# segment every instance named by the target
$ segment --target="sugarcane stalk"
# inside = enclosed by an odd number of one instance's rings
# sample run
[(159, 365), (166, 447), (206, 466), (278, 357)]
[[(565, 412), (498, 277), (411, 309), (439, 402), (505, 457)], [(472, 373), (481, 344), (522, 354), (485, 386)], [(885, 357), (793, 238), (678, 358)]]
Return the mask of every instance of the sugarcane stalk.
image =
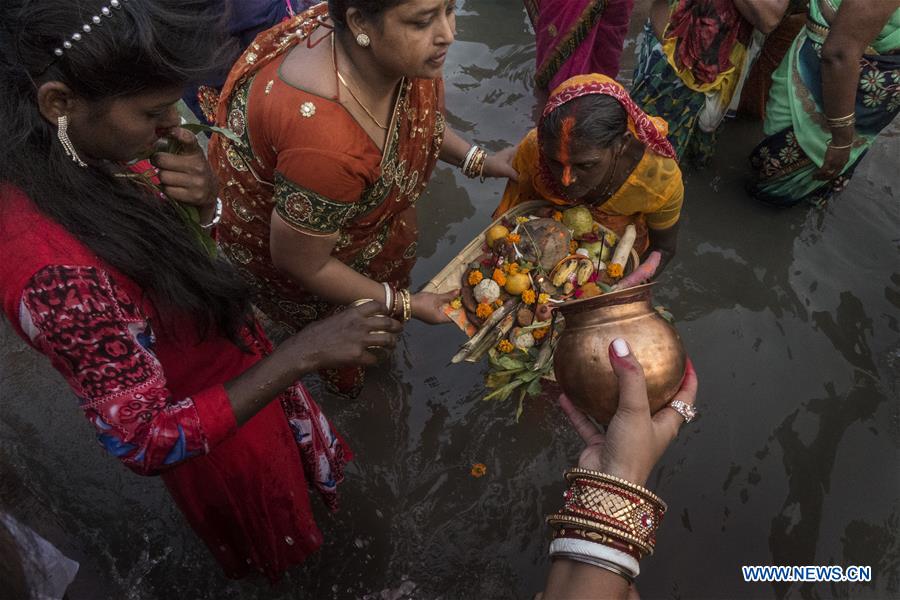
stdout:
[(475, 346), (479, 344), (485, 336), (513, 310), (518, 307), (519, 301), (516, 299), (510, 299), (502, 306), (492, 313), (477, 332), (466, 342), (462, 345), (456, 355), (451, 359), (451, 363), (455, 364), (464, 360), (469, 354)]
[(503, 339), (511, 330), (515, 323), (515, 314), (509, 314), (491, 334), (487, 336), (465, 357), (465, 361), (473, 363), (478, 362), (486, 353)]

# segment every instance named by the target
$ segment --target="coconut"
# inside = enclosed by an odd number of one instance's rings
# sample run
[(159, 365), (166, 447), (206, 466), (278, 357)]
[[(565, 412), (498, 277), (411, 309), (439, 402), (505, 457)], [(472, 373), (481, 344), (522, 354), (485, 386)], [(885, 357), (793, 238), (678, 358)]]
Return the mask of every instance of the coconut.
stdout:
[(517, 246), (526, 261), (539, 264), (548, 273), (555, 267), (557, 263), (569, 254), (569, 245), (572, 239), (571, 232), (562, 224), (552, 219), (541, 218), (529, 221), (520, 226), (521, 240)]
[(577, 206), (568, 209), (563, 212), (562, 221), (565, 226), (572, 230), (574, 237), (579, 238), (584, 235), (593, 231), (593, 218), (589, 209), (583, 206)]
[(499, 285), (493, 279), (484, 279), (475, 286), (473, 291), (476, 301), (481, 304), (491, 304), (499, 299), (501, 291)]

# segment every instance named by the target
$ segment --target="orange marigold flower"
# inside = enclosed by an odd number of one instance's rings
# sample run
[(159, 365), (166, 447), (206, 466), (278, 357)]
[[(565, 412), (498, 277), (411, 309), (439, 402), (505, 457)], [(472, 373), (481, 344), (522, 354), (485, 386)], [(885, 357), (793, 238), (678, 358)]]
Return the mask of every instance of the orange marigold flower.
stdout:
[(510, 243), (515, 244), (520, 242), (521, 238), (520, 234), (515, 233), (511, 233), (506, 236), (506, 240)]
[(456, 310), (460, 309), (462, 305), (462, 300), (458, 297), (453, 299), (450, 303), (450, 307)]
[(540, 304), (546, 304), (549, 302), (550, 298), (549, 294), (545, 293), (541, 293), (538, 297), (537, 301), (539, 305)]
[(507, 274), (512, 275), (516, 274), (520, 272), (520, 267), (518, 263), (514, 262), (511, 262), (506, 264), (504, 268)]
[(500, 307), (503, 305), (503, 300), (499, 298), (494, 302), (494, 305), (499, 308)]
[(468, 283), (473, 286), (477, 284), (483, 280), (483, 275), (481, 271), (477, 270), (474, 270), (469, 273), (468, 278)]
[(532, 331), (532, 335), (535, 340), (540, 340), (544, 338), (549, 332), (549, 327), (542, 327), (544, 328), (537, 329)]
[(503, 353), (509, 353), (513, 351), (514, 347), (513, 343), (506, 339), (500, 341), (497, 347), (498, 350)]
[(487, 468), (485, 464), (481, 463), (475, 463), (471, 468), (470, 473), (472, 477), (478, 478), (482, 477), (486, 474)]
[(554, 211), (552, 215), (553, 219), (559, 222), (561, 222), (563, 217), (562, 212), (558, 211)]
[(607, 266), (607, 273), (609, 277), (615, 278), (619, 278), (623, 276), (624, 271), (623, 266), (617, 263), (613, 263)]
[(524, 303), (530, 305), (535, 303), (536, 299), (536, 295), (533, 289), (527, 289), (521, 293), (521, 298)]
[(493, 270), (492, 278), (498, 285), (502, 287), (506, 284), (506, 276), (501, 269), (498, 268)]
[(491, 316), (494, 310), (489, 304), (484, 303), (480, 303), (477, 307), (476, 312), (477, 317), (481, 319), (485, 319)]

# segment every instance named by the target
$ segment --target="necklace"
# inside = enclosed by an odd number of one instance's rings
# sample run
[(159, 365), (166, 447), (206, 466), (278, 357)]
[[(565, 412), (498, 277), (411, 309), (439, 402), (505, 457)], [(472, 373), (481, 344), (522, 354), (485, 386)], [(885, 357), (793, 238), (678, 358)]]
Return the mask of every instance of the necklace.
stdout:
[(387, 131), (387, 126), (382, 124), (358, 97), (347, 83), (338, 68), (337, 63), (337, 59), (336, 44), (335, 40), (336, 34), (332, 34), (332, 55), (335, 72), (339, 81), (347, 90), (356, 102), (365, 112), (374, 123), (381, 129)]

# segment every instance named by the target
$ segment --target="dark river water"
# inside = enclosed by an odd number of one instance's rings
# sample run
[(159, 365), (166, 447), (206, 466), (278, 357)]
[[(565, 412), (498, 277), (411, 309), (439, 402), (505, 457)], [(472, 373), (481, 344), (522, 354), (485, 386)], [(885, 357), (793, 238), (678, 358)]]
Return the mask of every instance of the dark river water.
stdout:
[[(756, 204), (744, 194), (748, 152), (761, 137), (760, 123), (733, 121), (726, 125), (716, 158), (706, 170), (686, 172), (686, 199), (679, 253), (658, 287), (657, 300), (672, 312), (699, 374), (701, 419), (683, 428), (648, 483), (670, 505), (654, 557), (645, 560), (637, 586), (643, 598), (900, 598), (900, 415), (897, 396), (900, 385), (900, 209), (899, 128), (886, 132), (858, 170), (850, 188), (823, 210), (772, 211)], [(1, 501), (83, 565), (70, 591), (71, 600), (101, 598), (276, 599), (299, 598), (528, 598), (541, 588), (547, 564), (545, 515), (561, 506), (562, 470), (573, 465), (581, 445), (554, 404), (540, 400), (528, 403), (520, 423), (514, 422), (515, 403), (482, 402), (484, 365), (447, 365), (464, 336), (454, 328), (411, 324), (391, 361), (373, 374), (359, 401), (323, 397), (322, 405), (358, 453), (343, 488), (343, 510), (334, 517), (319, 511), (327, 542), (321, 552), (278, 584), (227, 581), (171, 502), (158, 479), (137, 477), (102, 452), (61, 379), (4, 327), (0, 336), (0, 460), (7, 485)], [(534, 43), (520, 1), (471, 0), (459, 3), (459, 36), (446, 66), (448, 120), (464, 135), (495, 150), (516, 142), (532, 123)], [(487, 224), (504, 184), (469, 182), (456, 169), (440, 166), (420, 204), (421, 244), (413, 280), (421, 286)], [(870, 584), (744, 584), (739, 567), (758, 564), (872, 566)], [(486, 477), (472, 478), (469, 468), (479, 461), (487, 466)], [(629, 79), (634, 37), (625, 53), (624, 79)], [(632, 30), (637, 31), (644, 4), (639, 1)]]

